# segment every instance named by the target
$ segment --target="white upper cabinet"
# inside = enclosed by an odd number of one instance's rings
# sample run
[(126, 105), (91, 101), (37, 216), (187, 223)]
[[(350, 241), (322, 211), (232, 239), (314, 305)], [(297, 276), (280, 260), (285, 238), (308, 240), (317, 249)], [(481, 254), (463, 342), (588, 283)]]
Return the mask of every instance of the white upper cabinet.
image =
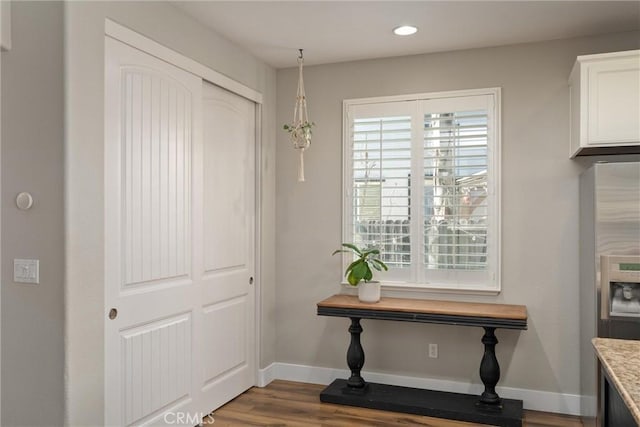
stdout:
[(571, 105), (571, 123), (570, 156), (594, 154), (606, 154), (640, 152), (640, 50), (580, 56), (577, 59), (569, 78)]

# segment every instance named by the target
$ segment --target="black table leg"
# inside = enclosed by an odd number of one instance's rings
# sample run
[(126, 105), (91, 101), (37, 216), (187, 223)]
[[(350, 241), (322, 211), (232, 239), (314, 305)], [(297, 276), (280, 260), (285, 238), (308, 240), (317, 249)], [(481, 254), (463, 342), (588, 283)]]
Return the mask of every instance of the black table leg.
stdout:
[(496, 407), (500, 406), (502, 400), (496, 392), (495, 387), (499, 380), (500, 376), (500, 368), (495, 353), (495, 347), (498, 341), (495, 335), (495, 327), (484, 327), (485, 333), (481, 340), (484, 345), (484, 353), (480, 367), (480, 377), (485, 387), (485, 389), (480, 398), (479, 403), (483, 405), (490, 405)]
[(360, 340), (360, 335), (362, 332), (362, 328), (360, 324), (360, 318), (351, 317), (351, 326), (348, 328), (351, 335), (351, 339), (347, 354), (347, 363), (351, 371), (351, 375), (347, 382), (347, 386), (354, 388), (364, 388), (366, 384), (360, 373), (365, 361), (365, 355)]
[(500, 377), (500, 370), (495, 353), (495, 347), (498, 341), (495, 336), (495, 327), (484, 327), (485, 333), (482, 339), (485, 348), (480, 368), (480, 376), (486, 388), (480, 398), (476, 395), (438, 391), (365, 382), (361, 375), (365, 357), (360, 338), (363, 329), (360, 324), (361, 317), (348, 317), (352, 320), (349, 329), (351, 340), (347, 353), (347, 362), (352, 374), (349, 379), (336, 379), (320, 393), (321, 402), (414, 414), (503, 427), (522, 427), (523, 411), (521, 400), (503, 399), (494, 391)]

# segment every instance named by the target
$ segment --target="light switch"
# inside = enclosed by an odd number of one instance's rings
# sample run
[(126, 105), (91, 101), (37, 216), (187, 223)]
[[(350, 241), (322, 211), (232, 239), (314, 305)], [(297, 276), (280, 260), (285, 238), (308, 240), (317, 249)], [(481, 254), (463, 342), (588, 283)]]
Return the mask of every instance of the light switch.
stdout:
[(39, 284), (39, 260), (29, 259), (14, 259), (14, 282), (24, 283), (28, 283)]

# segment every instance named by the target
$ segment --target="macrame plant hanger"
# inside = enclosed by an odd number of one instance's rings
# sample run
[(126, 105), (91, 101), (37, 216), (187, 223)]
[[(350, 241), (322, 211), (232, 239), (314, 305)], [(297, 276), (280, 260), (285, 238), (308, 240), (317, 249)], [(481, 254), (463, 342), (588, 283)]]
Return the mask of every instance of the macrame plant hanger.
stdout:
[(311, 127), (313, 123), (309, 122), (303, 76), (303, 49), (299, 49), (298, 65), (299, 67), (299, 78), (292, 126), (290, 132), (294, 148), (299, 151), (298, 182), (305, 182), (304, 165), (304, 151), (310, 146), (311, 138)]

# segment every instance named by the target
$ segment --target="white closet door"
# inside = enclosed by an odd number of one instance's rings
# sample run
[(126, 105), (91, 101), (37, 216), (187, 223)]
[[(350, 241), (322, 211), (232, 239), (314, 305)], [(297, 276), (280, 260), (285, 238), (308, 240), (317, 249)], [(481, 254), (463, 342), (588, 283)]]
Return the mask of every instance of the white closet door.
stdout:
[(168, 411), (192, 412), (199, 409), (198, 390), (195, 386), (201, 359), (198, 311), (201, 283), (198, 273), (202, 268), (202, 261), (194, 244), (194, 235), (202, 232), (195, 220), (194, 203), (194, 186), (198, 171), (197, 159), (201, 149), (201, 79), (167, 63), (117, 41), (106, 38), (105, 137), (105, 420), (107, 425), (122, 426), (146, 424), (162, 424)]
[(203, 179), (203, 242), (202, 295), (201, 302), (203, 331), (206, 337), (203, 341), (203, 369), (200, 383), (205, 400), (217, 408), (252, 386), (255, 381), (255, 303), (254, 280), (255, 236), (255, 103), (204, 81), (203, 86), (203, 158), (204, 162)]
[(105, 135), (105, 423), (112, 426), (197, 424), (197, 418), (207, 414), (253, 385), (255, 373), (255, 307), (254, 286), (248, 283), (254, 275), (255, 171), (255, 104), (202, 81), (199, 77), (115, 40), (106, 38)]

